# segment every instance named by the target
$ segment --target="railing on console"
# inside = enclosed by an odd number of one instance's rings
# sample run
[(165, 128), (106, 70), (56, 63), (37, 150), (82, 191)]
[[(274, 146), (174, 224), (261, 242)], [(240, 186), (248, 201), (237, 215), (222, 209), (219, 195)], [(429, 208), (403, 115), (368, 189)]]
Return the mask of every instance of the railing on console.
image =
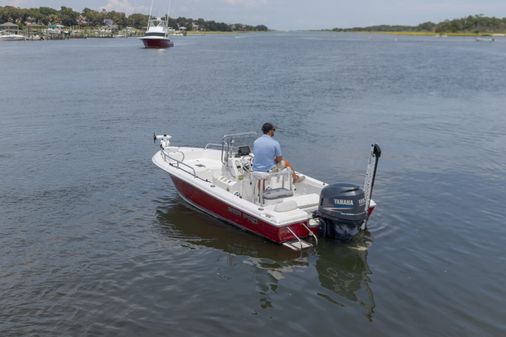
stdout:
[(247, 145), (251, 148), (254, 140), (258, 134), (255, 132), (243, 132), (239, 133), (224, 135), (222, 143), (222, 153), (221, 158), (223, 163), (226, 163), (228, 160), (239, 147)]

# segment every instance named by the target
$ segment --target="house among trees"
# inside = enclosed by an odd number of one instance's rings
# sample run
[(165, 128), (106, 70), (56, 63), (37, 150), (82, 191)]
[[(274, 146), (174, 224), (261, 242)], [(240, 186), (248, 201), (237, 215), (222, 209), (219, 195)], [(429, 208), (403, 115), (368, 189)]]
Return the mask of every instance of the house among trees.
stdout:
[(9, 32), (16, 33), (19, 31), (19, 27), (18, 25), (11, 22), (5, 22), (7, 23), (0, 24), (0, 30), (4, 31), (5, 32)]

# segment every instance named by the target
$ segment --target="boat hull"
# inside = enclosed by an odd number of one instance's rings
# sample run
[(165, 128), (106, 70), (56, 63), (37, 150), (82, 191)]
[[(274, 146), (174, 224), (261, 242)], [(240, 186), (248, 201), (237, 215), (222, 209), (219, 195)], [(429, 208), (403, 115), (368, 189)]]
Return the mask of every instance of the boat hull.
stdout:
[(145, 48), (163, 49), (167, 48), (172, 47), (174, 46), (173, 42), (168, 39), (160, 39), (144, 38), (142, 39), (141, 39), (143, 43)]
[(23, 41), (27, 39), (24, 36), (20, 35), (4, 35), (0, 36), (0, 41)]
[[(269, 223), (260, 218), (242, 211), (235, 207), (219, 199), (173, 175), (169, 174), (179, 194), (185, 201), (204, 212), (234, 225), (243, 229), (254, 233), (276, 243), (281, 243), (298, 239), (289, 231), (291, 230), (300, 238), (306, 237), (310, 235), (308, 228), (308, 221), (302, 222), (296, 222), (280, 227)], [(310, 228), (314, 235), (317, 233), (317, 228)]]

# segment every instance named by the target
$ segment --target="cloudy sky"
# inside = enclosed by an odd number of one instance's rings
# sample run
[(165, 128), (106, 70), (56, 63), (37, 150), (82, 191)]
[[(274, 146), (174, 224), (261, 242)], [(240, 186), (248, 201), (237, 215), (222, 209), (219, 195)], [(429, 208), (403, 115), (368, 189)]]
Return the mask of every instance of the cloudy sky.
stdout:
[[(422, 22), (429, 21), (438, 22), (443, 20), (463, 17), (468, 15), (483, 14), (487, 16), (506, 17), (506, 0), (303, 0), (171, 0), (171, 16), (181, 16), (227, 22), (225, 23), (264, 24), (273, 29), (285, 30), (364, 26), (380, 24), (400, 24), (415, 25)], [(70, 7), (79, 12), (86, 7), (97, 10), (103, 9), (120, 11), (128, 14), (135, 13), (149, 13), (151, 0), (6, 0), (0, 0), (0, 6), (10, 5), (26, 8), (46, 6), (58, 9), (62, 6)], [(169, 6), (169, 0), (154, 0), (153, 14), (164, 14)]]

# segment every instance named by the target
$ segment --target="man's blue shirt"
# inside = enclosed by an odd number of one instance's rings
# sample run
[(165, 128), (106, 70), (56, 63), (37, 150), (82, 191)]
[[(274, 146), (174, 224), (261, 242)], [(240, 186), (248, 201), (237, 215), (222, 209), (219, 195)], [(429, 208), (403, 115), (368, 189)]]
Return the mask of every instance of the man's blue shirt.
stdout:
[(253, 148), (254, 157), (253, 164), (253, 170), (266, 172), (276, 166), (275, 158), (282, 155), (280, 145), (278, 141), (269, 136), (265, 134), (254, 141)]

